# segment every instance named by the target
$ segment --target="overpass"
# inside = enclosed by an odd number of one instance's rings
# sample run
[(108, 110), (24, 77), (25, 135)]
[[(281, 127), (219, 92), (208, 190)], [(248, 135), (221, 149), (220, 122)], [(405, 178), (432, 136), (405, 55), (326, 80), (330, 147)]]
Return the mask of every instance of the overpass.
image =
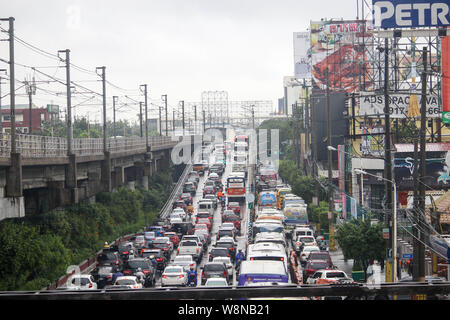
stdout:
[[(161, 136), (148, 137), (148, 143), (146, 137), (107, 138), (107, 147), (105, 152), (103, 139), (73, 139), (72, 146), (72, 154), (68, 155), (67, 138), (16, 134), (16, 153), (11, 153), (11, 135), (5, 134), (0, 141), (0, 221), (6, 218), (23, 217), (27, 214), (39, 213), (44, 212), (85, 199), (94, 199), (96, 193), (115, 191), (118, 187), (126, 185), (133, 189), (136, 183), (148, 188), (148, 178), (158, 170), (165, 169), (171, 165), (171, 151), (181, 138)], [(192, 145), (194, 140), (191, 135)]]

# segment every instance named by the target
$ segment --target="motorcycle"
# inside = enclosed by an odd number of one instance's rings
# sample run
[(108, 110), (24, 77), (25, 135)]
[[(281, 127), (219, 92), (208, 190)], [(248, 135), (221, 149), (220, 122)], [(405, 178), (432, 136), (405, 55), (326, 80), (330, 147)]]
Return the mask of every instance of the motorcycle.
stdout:
[(189, 274), (188, 279), (188, 287), (193, 287), (197, 286), (195, 284), (195, 274)]

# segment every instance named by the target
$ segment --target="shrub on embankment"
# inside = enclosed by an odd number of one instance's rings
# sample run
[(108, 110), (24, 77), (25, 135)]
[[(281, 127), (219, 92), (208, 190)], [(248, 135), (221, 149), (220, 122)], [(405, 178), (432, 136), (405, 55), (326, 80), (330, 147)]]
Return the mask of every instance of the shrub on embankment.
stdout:
[(154, 175), (149, 182), (149, 191), (138, 187), (134, 192), (127, 188), (121, 188), (115, 193), (101, 193), (96, 196), (96, 203), (83, 202), (65, 208), (61, 210), (54, 210), (43, 214), (14, 219), (7, 219), (0, 222), (0, 291), (7, 291), (38, 290), (52, 283), (65, 274), (68, 265), (77, 265), (88, 258), (93, 257), (95, 253), (101, 249), (105, 241), (110, 242), (124, 235), (141, 231), (143, 226), (152, 223), (167, 199), (173, 186), (173, 170), (169, 169)]

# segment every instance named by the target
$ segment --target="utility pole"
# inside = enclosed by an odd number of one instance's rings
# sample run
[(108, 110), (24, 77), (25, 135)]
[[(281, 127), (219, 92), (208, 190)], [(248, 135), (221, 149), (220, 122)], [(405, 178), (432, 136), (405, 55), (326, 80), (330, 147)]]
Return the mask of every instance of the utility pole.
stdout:
[(116, 137), (116, 99), (118, 99), (118, 96), (113, 96), (113, 133), (115, 139)]
[(167, 102), (167, 95), (162, 95), (161, 97), (165, 104), (165, 126), (166, 136), (168, 136), (168, 111), (167, 107), (168, 109)]
[(330, 147), (332, 146), (331, 136), (331, 109), (330, 104), (329, 81), (329, 71), (327, 66), (326, 73), (326, 88), (327, 110), (327, 133), (328, 155), (328, 192), (329, 210), (328, 214), (329, 226), (329, 238), (330, 243), (329, 248), (331, 252), (336, 250), (334, 243), (334, 228), (333, 224), (334, 214), (334, 203), (332, 183), (332, 151)]
[(307, 169), (307, 163), (308, 149), (310, 149), (310, 133), (309, 131), (310, 121), (309, 106), (310, 108), (309, 101), (309, 89), (306, 83), (306, 78), (304, 81), (304, 86), (306, 91), (305, 104), (305, 119), (304, 121), (306, 134), (305, 132), (305, 152), (306, 156), (304, 160), (304, 170), (306, 173)]
[(315, 103), (314, 97), (312, 97), (311, 101), (311, 105), (312, 127), (312, 131), (311, 129), (313, 144), (313, 175), (315, 178), (315, 195), (317, 199), (317, 203), (315, 205), (319, 206), (320, 195), (318, 179), (319, 179), (318, 167), (317, 165), (318, 161), (317, 142), (317, 134), (315, 128), (317, 127), (316, 124), (316, 116)]
[[(1, 87), (3, 78), (2, 78), (0, 74), (0, 138), (2, 139), (3, 130), (2, 125), (2, 102), (1, 95), (2, 95), (1, 91)], [(6, 75), (7, 70), (5, 69), (0, 69), (0, 72), (5, 72)]]
[[(384, 169), (385, 183), (386, 205), (385, 223), (389, 230), (389, 238), (387, 245), (388, 248), (393, 249), (393, 241), (396, 241), (393, 236), (392, 216), (392, 212), (391, 212), (393, 200), (392, 193), (392, 164), (391, 141), (390, 119), (389, 86), (389, 39), (385, 37), (384, 60), (385, 67), (384, 70), (385, 75), (384, 82), (384, 92), (385, 106), (384, 110), (385, 118), (385, 165)], [(396, 275), (392, 272), (392, 279), (386, 279), (386, 282), (394, 282), (394, 281)], [(393, 265), (391, 270), (394, 270)]]
[(172, 123), (174, 135), (175, 135), (175, 109), (173, 109), (173, 115), (172, 122), (174, 123)]
[(162, 128), (161, 123), (162, 125), (161, 116), (161, 106), (158, 106), (159, 112), (159, 135), (162, 136)]
[(139, 120), (140, 124), (140, 136), (142, 139), (143, 135), (143, 127), (142, 120), (143, 116), (142, 111), (142, 102), (139, 102), (140, 108)]
[(181, 103), (182, 111), (182, 121), (183, 135), (184, 137), (185, 131), (185, 120), (184, 105), (184, 101), (179, 102)]
[[(420, 178), (418, 179), (419, 187), (418, 185), (419, 194), (418, 205), (420, 213), (416, 215), (417, 225), (423, 225), (424, 222), (423, 217), (425, 214), (425, 192), (426, 190), (424, 182), (426, 175), (426, 126), (427, 122), (426, 117), (426, 106), (427, 84), (427, 67), (428, 63), (427, 56), (427, 47), (423, 47), (423, 67), (421, 83), (422, 88), (421, 105), (421, 116), (420, 139)], [(418, 255), (413, 257), (414, 265), (413, 269), (414, 273), (414, 279), (421, 282), (425, 281), (425, 248), (423, 244), (425, 241), (425, 234), (419, 231), (421, 240), (416, 242)]]
[(33, 78), (32, 82), (28, 82), (27, 80), (23, 81), (25, 82), (26, 90), (28, 96), (29, 102), (29, 129), (28, 134), (32, 135), (32, 115), (33, 117), (32, 110), (32, 96), (36, 94), (36, 87), (34, 77)]
[(202, 110), (203, 118), (203, 133), (205, 132), (206, 128), (206, 124), (205, 120), (206, 122), (205, 115), (206, 111), (204, 110)]
[(105, 71), (106, 67), (104, 66), (102, 67), (97, 67), (96, 70), (100, 70), (102, 71), (101, 75), (102, 79), (103, 95), (103, 142), (104, 152), (108, 152), (107, 139), (107, 129), (106, 110), (106, 86)]
[(254, 112), (254, 107), (252, 104), (252, 111), (251, 109), (252, 117), (252, 128), (255, 129), (255, 125)]
[(145, 117), (145, 128), (146, 146), (147, 152), (151, 151), (150, 150), (148, 132), (148, 97), (147, 84), (144, 84), (140, 86), (140, 88), (144, 87), (144, 93)]
[(58, 53), (65, 53), (66, 73), (66, 81), (67, 103), (67, 136), (68, 156), (69, 156), (73, 154), (73, 127), (72, 118), (71, 95), (71, 88), (70, 65), (70, 51), (71, 50), (68, 49), (64, 50), (58, 51)]
[(194, 135), (198, 134), (197, 133), (197, 106), (195, 105), (193, 106), (194, 110)]

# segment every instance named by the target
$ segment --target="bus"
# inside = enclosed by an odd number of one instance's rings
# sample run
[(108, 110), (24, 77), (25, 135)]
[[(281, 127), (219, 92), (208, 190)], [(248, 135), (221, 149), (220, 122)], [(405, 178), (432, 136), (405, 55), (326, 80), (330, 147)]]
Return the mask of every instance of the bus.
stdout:
[(248, 146), (249, 140), (249, 139), (247, 135), (237, 135), (236, 137), (235, 135), (235, 139), (234, 142), (236, 143), (241, 142), (245, 142)]
[(245, 178), (241, 176), (237, 176), (231, 175), (233, 176), (228, 177), (226, 183), (226, 193), (227, 191), (228, 202), (241, 202), (245, 201), (246, 189), (245, 182)]
[(277, 207), (278, 209), (282, 209), (282, 205), (284, 196), (286, 194), (290, 194), (292, 192), (291, 188), (279, 188), (277, 192)]
[(242, 261), (240, 266), (238, 286), (245, 286), (249, 285), (253, 283), (288, 283), (289, 279), (288, 273), (283, 262), (284, 261), (255, 260), (251, 261)]
[(258, 202), (258, 206), (261, 207), (275, 207), (276, 205), (276, 196), (275, 192), (269, 191), (264, 191), (259, 194)]

